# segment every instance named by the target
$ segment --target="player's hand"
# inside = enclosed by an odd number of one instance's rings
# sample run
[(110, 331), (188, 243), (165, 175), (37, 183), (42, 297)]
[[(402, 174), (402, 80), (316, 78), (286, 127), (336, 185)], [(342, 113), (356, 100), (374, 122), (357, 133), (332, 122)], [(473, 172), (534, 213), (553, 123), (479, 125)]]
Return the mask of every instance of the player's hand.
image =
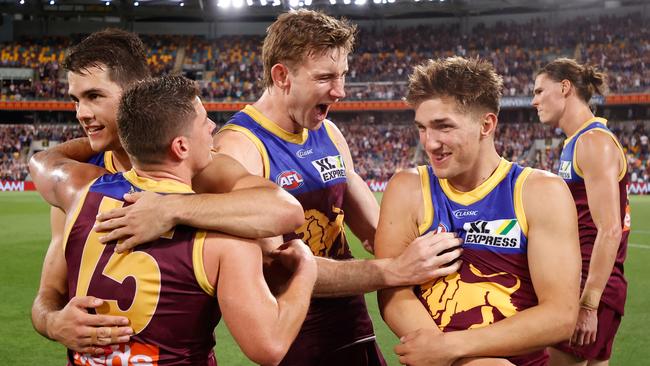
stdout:
[(461, 359), (455, 362), (454, 362), (452, 366), (516, 366), (510, 362), (506, 359), (500, 358), (467, 358), (465, 359)]
[(299, 275), (306, 276), (311, 283), (315, 283), (317, 275), (317, 266), (313, 255), (305, 244), (300, 240), (296, 239), (283, 244), (276, 249), (270, 251), (266, 257), (272, 259), (269, 261), (265, 261), (264, 271), (265, 279), (272, 293), (276, 296), (284, 293), (292, 277)]
[(150, 192), (139, 192), (124, 195), (125, 202), (134, 203), (129, 206), (115, 209), (97, 216), (97, 223), (93, 229), (97, 232), (109, 232), (105, 235), (100, 237), (100, 241), (105, 244), (113, 241), (118, 240), (115, 251), (119, 253), (132, 249), (138, 245), (152, 241), (169, 231), (175, 226), (170, 210), (164, 201), (171, 196), (165, 196)]
[(588, 309), (583, 307), (580, 307), (578, 318), (575, 330), (571, 339), (570, 344), (579, 347), (591, 344), (596, 340), (598, 321), (597, 310)]
[(409, 244), (401, 255), (393, 259), (389, 271), (393, 280), (389, 280), (391, 286), (397, 286), (418, 285), (439, 277), (443, 277), (458, 271), (462, 262), (458, 259), (462, 251), (460, 247), (462, 240), (456, 237), (454, 233), (441, 233), (435, 234), (431, 232), (423, 236), (419, 237)]
[(438, 329), (419, 329), (408, 334), (400, 338), (401, 343), (394, 348), (395, 352), (399, 358), (399, 362), (404, 365), (417, 366), (451, 366), (458, 357), (452, 353), (456, 348), (449, 344), (446, 335)]
[(128, 342), (133, 331), (127, 318), (119, 316), (90, 314), (87, 309), (100, 307), (104, 302), (103, 300), (90, 296), (72, 298), (64, 308), (48, 316), (47, 325), (48, 337), (55, 340), (72, 350), (82, 353), (97, 355), (105, 353), (105, 347), (110, 345)]
[(299, 270), (316, 271), (316, 262), (313, 255), (310, 251), (308, 246), (298, 239), (294, 239), (283, 244), (276, 249), (272, 250), (268, 255), (275, 261), (278, 261), (284, 267), (291, 272), (295, 272)]

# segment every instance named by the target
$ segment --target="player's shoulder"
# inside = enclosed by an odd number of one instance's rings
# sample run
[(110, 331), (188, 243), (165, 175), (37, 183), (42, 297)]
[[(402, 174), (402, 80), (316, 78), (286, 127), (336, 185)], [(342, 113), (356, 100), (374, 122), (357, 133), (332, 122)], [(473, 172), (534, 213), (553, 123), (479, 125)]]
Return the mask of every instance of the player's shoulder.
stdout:
[(523, 183), (522, 190), (524, 204), (529, 203), (541, 203), (548, 202), (556, 198), (566, 198), (571, 197), (571, 194), (566, 183), (562, 178), (555, 174), (544, 170), (529, 168), (531, 171)]

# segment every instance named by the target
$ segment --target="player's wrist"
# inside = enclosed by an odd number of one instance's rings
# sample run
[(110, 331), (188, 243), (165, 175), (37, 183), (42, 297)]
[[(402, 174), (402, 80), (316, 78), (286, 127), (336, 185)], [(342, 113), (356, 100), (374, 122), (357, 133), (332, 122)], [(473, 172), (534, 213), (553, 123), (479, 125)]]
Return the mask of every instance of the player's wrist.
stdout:
[(582, 294), (579, 303), (580, 307), (584, 309), (593, 310), (597, 310), (600, 302), (602, 291), (591, 289), (586, 287)]
[(57, 311), (51, 311), (45, 314), (45, 329), (43, 329), (43, 333), (47, 338), (55, 341), (59, 341), (54, 330), (57, 329), (56, 320), (57, 322), (57, 317), (61, 311), (59, 310)]
[(410, 285), (407, 277), (403, 275), (402, 271), (400, 266), (399, 257), (392, 257), (394, 258), (379, 259), (375, 260), (380, 267), (382, 271), (379, 273), (384, 273), (384, 287), (397, 287)]

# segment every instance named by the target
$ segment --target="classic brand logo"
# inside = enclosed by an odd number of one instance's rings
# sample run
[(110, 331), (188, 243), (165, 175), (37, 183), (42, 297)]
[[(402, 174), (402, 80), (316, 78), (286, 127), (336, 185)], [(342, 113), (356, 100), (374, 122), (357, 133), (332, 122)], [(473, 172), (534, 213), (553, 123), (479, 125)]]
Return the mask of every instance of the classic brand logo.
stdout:
[(282, 188), (288, 190), (295, 189), (303, 185), (304, 181), (302, 177), (298, 172), (292, 170), (290, 171), (284, 171), (276, 177), (276, 184)]
[(571, 175), (572, 166), (572, 162), (570, 161), (562, 160), (560, 163), (559, 176), (564, 179), (568, 180), (572, 179), (572, 173)]
[(478, 215), (478, 211), (476, 210), (462, 209), (457, 210), (453, 211), (453, 216), (456, 218), (460, 219), (464, 217), (474, 216)]
[(318, 171), (323, 182), (328, 182), (335, 179), (342, 178), (346, 178), (345, 165), (341, 156), (337, 155), (338, 156), (328, 156), (311, 162), (314, 167)]
[(296, 156), (300, 158), (304, 158), (312, 154), (313, 153), (313, 149), (301, 149), (296, 152)]
[(463, 228), (467, 233), (464, 242), (466, 244), (473, 244), (505, 248), (520, 248), (520, 241), (521, 229), (516, 219), (508, 219), (504, 220), (485, 221), (481, 220), (463, 224)]

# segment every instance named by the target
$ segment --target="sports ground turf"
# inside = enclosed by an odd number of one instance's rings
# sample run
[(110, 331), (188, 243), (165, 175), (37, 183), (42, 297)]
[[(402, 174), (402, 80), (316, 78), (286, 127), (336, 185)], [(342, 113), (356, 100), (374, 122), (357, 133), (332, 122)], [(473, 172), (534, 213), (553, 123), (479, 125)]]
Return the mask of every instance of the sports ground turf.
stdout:
[[(65, 365), (65, 351), (63, 347), (40, 336), (33, 330), (30, 320), (30, 306), (37, 289), (42, 261), (49, 241), (48, 207), (35, 192), (0, 192), (0, 365)], [(612, 365), (650, 366), (650, 265), (650, 196), (632, 196), (632, 232), (626, 265), (626, 273), (629, 283), (629, 290), (625, 316), (615, 344)], [(398, 365), (392, 350), (397, 341), (378, 315), (375, 293), (366, 296), (380, 345), (390, 365)], [(217, 357), (220, 365), (250, 365), (230, 338), (222, 323), (217, 330)], [(356, 257), (367, 257), (354, 237), (351, 242)]]

